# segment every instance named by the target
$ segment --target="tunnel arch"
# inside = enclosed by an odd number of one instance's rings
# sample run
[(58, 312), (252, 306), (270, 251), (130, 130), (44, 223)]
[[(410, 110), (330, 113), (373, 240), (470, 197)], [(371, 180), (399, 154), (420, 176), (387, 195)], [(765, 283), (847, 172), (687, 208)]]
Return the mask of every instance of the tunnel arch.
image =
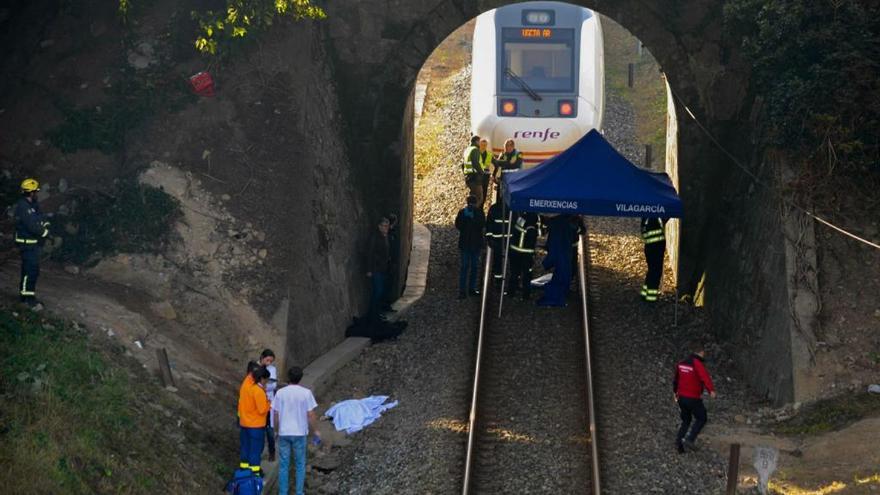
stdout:
[[(740, 48), (742, 39), (724, 29), (723, 2), (711, 0), (567, 0), (572, 4), (590, 8), (616, 21), (642, 41), (663, 68), (674, 96), (679, 193), (686, 209), (678, 241), (677, 284), (680, 295), (693, 294), (704, 278), (711, 324), (719, 335), (750, 349), (738, 358), (750, 382), (779, 403), (809, 395), (810, 342), (800, 332), (790, 310), (797, 288), (785, 266), (792, 264), (782, 205), (773, 193), (755, 189), (747, 175), (737, 170), (715, 141), (771, 181), (778, 180), (755, 144), (760, 141), (761, 104), (750, 85), (750, 67)], [(321, 29), (328, 51), (345, 126), (347, 149), (358, 183), (363, 184), (365, 211), (374, 216), (387, 211), (400, 212), (401, 253), (408, 253), (412, 227), (414, 151), (413, 112), (414, 88), (420, 68), (443, 39), (465, 22), (492, 8), (520, 2), (498, 0), (326, 0), (327, 21)], [(402, 257), (398, 271), (405, 274), (408, 260)]]
[[(369, 162), (361, 177), (375, 190), (387, 192), (370, 205), (377, 211), (400, 211), (402, 226), (411, 220), (413, 151), (412, 105), (415, 82), (421, 67), (436, 47), (455, 29), (487, 10), (520, 2), (505, 0), (368, 0), (356, 3), (329, 1), (327, 34), (341, 75), (341, 104), (350, 121), (350, 153)], [(626, 0), (613, 3), (601, 0), (570, 0), (566, 3), (591, 8), (615, 20), (641, 40), (662, 66), (671, 90), (708, 129), (734, 149), (748, 150), (750, 125), (746, 115), (750, 109), (749, 72), (736, 44), (724, 37), (722, 4), (709, 0)], [(679, 284), (684, 292), (693, 292), (705, 270), (713, 240), (710, 225), (718, 208), (719, 191), (727, 173), (726, 167), (710, 165), (725, 163), (719, 152), (692, 121), (679, 118), (677, 147), (681, 194), (687, 212), (682, 224), (678, 270)], [(676, 103), (676, 114), (686, 115), (680, 103)]]

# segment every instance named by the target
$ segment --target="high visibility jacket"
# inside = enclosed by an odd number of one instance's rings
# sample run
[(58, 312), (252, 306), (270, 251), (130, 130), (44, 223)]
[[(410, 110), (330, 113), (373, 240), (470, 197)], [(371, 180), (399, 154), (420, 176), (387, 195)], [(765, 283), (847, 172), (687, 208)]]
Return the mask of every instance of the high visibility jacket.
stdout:
[(489, 150), (480, 152), (480, 165), (483, 173), (489, 173), (491, 164), (493, 160), (493, 155)]
[(514, 222), (510, 249), (517, 252), (529, 254), (534, 254), (537, 240), (537, 228), (538, 218), (535, 213), (521, 213)]
[(471, 145), (466, 148), (463, 155), (462, 168), (463, 173), (467, 175), (479, 172), (481, 167), (480, 162), (480, 155), (479, 148)]
[(503, 152), (498, 159), (494, 159), (492, 163), (496, 164), (496, 172), (501, 169), (501, 173), (521, 169), (523, 162), (522, 153), (514, 149), (511, 153)]
[(508, 219), (506, 214), (505, 216), (505, 209), (501, 201), (498, 201), (489, 208), (487, 219), (486, 234), (487, 240), (504, 240), (511, 235), (507, 233)]
[(260, 385), (253, 383), (249, 385), (246, 381), (240, 390), (238, 408), (240, 426), (247, 428), (262, 428), (266, 426), (267, 415), (269, 411), (270, 407), (265, 391)]
[(665, 242), (665, 232), (664, 223), (662, 219), (654, 217), (655, 218), (642, 218), (641, 223), (641, 232), (642, 238), (645, 244), (651, 244), (659, 242)]
[(16, 221), (15, 234), (14, 238), (16, 245), (23, 249), (35, 247), (43, 243), (49, 234), (48, 225), (50, 224), (44, 220), (38, 202), (34, 199), (32, 203), (23, 197), (16, 202), (14, 216)]
[(701, 398), (704, 389), (711, 393), (715, 390), (711, 379), (703, 363), (703, 358), (696, 354), (692, 354), (691, 356), (677, 364), (673, 384), (673, 391), (680, 397), (696, 399)]

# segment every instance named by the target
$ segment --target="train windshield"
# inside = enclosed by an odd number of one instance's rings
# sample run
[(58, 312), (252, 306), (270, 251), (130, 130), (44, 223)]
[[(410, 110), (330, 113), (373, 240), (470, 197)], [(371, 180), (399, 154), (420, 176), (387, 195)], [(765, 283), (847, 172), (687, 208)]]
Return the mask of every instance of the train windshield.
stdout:
[(566, 92), (573, 93), (575, 89), (574, 40), (574, 33), (572, 29), (518, 29), (504, 28), (503, 33), (503, 59), (506, 65), (500, 68), (499, 78), (502, 91), (522, 91), (521, 87), (514, 78), (507, 75), (509, 71), (520, 78), (532, 89), (537, 92)]

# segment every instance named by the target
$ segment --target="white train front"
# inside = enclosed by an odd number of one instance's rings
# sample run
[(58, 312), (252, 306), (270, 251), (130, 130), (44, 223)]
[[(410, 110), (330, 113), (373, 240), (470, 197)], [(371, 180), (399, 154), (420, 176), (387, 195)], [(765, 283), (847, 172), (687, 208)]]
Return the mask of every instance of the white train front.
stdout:
[(602, 30), (598, 16), (591, 10), (557, 2), (525, 2), (492, 10), (478, 16), (473, 39), (471, 103), (471, 132), (487, 139), (495, 154), (503, 151), (503, 143), (510, 138), (515, 140), (517, 149), (523, 153), (525, 167), (533, 166), (563, 151), (592, 129), (601, 130), (604, 107), (604, 58)]

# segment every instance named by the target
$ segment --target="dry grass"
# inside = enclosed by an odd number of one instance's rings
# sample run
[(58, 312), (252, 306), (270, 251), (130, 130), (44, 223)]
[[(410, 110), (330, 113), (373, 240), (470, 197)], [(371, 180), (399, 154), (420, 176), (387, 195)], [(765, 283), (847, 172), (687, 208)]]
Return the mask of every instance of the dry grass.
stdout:
[[(638, 39), (623, 27), (607, 17), (602, 16), (602, 24), (604, 33), (605, 53), (606, 91), (619, 95), (627, 100), (635, 111), (636, 129), (636, 138), (641, 145), (651, 144), (653, 149), (653, 162), (655, 167), (665, 162), (667, 99), (665, 84), (659, 64), (645, 48), (642, 57), (638, 56), (637, 47)], [(635, 64), (634, 88), (628, 88), (628, 66), (631, 62)]]

